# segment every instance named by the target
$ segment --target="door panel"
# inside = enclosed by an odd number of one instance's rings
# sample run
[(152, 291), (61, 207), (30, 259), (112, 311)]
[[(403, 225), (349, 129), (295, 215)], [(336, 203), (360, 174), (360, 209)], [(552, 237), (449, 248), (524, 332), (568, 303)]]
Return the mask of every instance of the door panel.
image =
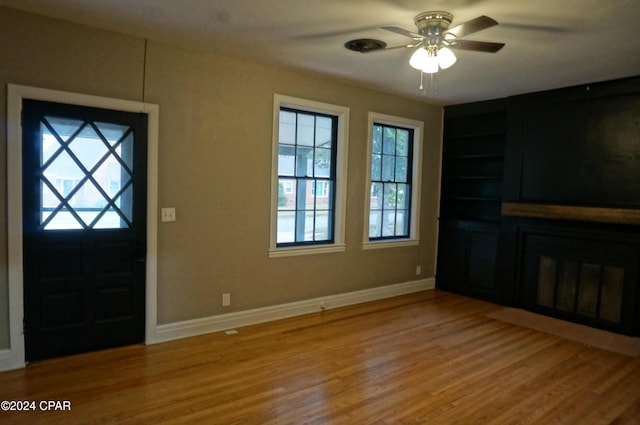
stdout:
[(23, 205), (25, 348), (27, 361), (140, 342), (144, 341), (146, 208), (146, 115), (142, 114), (26, 100), (23, 104)]

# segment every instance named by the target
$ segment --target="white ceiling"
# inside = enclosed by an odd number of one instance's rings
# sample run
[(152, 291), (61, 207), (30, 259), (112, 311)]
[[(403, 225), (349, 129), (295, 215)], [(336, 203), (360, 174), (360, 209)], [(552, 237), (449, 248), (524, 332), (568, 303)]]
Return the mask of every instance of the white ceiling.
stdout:
[[(490, 99), (554, 88), (640, 75), (640, 0), (269, 0), (0, 0), (1, 5), (182, 46), (340, 77), (373, 88), (434, 103), (451, 104)], [(419, 90), (419, 72), (407, 65), (412, 49), (401, 49), (363, 54), (347, 50), (343, 44), (351, 39), (370, 38), (382, 40), (390, 46), (405, 44), (412, 40), (379, 28), (383, 26), (398, 26), (414, 32), (413, 16), (428, 10), (446, 10), (454, 15), (453, 26), (484, 14), (498, 21), (499, 25), (471, 35), (467, 39), (507, 43), (505, 47), (496, 54), (456, 51), (459, 60), (453, 67), (437, 73), (434, 82), (424, 91)]]

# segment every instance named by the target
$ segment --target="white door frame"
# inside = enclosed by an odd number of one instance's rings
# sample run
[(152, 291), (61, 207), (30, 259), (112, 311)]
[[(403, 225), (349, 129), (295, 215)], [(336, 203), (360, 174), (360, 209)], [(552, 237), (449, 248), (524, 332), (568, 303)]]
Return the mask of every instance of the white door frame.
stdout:
[(8, 241), (9, 349), (0, 351), (0, 370), (17, 369), (25, 366), (25, 351), (23, 325), (24, 316), (23, 293), (23, 239), (22, 206), (22, 135), (21, 116), (23, 99), (30, 99), (131, 112), (144, 113), (148, 115), (147, 187), (147, 231), (145, 335), (146, 344), (156, 342), (157, 308), (157, 214), (159, 105), (152, 104), (17, 85), (9, 84), (7, 88), (7, 141)]

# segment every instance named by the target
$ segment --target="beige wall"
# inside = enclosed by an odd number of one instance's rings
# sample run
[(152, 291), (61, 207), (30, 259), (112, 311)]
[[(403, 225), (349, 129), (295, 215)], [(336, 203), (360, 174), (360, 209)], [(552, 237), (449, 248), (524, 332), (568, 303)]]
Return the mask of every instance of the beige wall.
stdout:
[[(159, 171), (158, 206), (176, 207), (177, 222), (158, 224), (158, 324), (162, 324), (414, 280), (417, 264), (422, 266), (422, 277), (434, 277), (442, 111), (440, 107), (378, 92), (330, 79), (152, 42), (148, 43), (145, 67), (144, 40), (16, 12), (0, 8), (0, 49), (3, 58), (0, 73), (2, 99), (6, 99), (6, 83), (13, 83), (160, 104)], [(350, 119), (346, 238), (347, 250), (343, 253), (269, 259), (269, 231), (272, 118), (273, 93), (282, 94), (350, 107)], [(424, 121), (425, 125), (422, 207), (420, 245), (394, 249), (362, 250), (367, 132), (367, 113), (371, 111)], [(8, 347), (6, 173), (0, 173), (0, 347)], [(0, 149), (0, 166), (6, 170), (6, 131), (0, 133), (5, 148)], [(233, 306), (221, 308), (221, 293), (231, 292)], [(0, 120), (6, 128), (6, 100), (0, 103)]]

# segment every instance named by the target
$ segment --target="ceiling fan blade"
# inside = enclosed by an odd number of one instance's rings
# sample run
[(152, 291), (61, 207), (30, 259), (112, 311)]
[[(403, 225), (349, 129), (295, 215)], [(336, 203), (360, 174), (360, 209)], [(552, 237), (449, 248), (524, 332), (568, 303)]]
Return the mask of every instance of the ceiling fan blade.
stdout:
[(456, 40), (452, 43), (452, 47), (457, 49), (464, 50), (483, 52), (494, 53), (499, 51), (499, 50), (506, 45), (503, 43), (487, 42), (470, 40)]
[(416, 40), (421, 40), (423, 37), (419, 34), (410, 31), (397, 27), (381, 27), (382, 29), (411, 38), (412, 38)]
[(406, 48), (413, 48), (418, 46), (422, 44), (420, 43), (415, 43), (417, 44), (411, 44), (401, 45), (389, 47), (383, 50), (390, 50)]
[(463, 37), (470, 34), (489, 28), (493, 26), (498, 25), (498, 22), (491, 18), (484, 15), (461, 24), (447, 30), (445, 34), (451, 34), (459, 38)]

